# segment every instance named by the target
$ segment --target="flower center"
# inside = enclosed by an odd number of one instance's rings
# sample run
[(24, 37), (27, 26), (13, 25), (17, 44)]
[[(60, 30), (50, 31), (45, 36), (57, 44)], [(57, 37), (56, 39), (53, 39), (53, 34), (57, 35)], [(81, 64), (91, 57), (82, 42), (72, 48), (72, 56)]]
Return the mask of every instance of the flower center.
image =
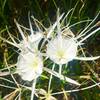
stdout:
[(64, 57), (64, 50), (60, 49), (61, 50), (57, 50), (56, 55), (59, 59), (63, 59)]
[(30, 63), (30, 65), (34, 70), (38, 70), (37, 69), (39, 65), (38, 58), (37, 57), (33, 59), (35, 60), (32, 61), (32, 63)]
[(38, 62), (36, 60), (33, 62), (33, 66), (36, 68), (38, 66)]

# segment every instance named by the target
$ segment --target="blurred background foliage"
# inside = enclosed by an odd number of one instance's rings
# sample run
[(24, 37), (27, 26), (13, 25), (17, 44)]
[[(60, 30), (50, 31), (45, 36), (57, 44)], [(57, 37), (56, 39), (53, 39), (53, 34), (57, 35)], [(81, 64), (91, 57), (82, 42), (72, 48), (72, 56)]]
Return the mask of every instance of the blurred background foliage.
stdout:
[[(7, 25), (10, 29), (9, 29), (12, 34), (15, 35), (17, 29), (15, 25), (14, 20), (15, 19), (22, 25), (28, 27), (29, 27), (28, 16), (28, 12), (31, 12), (31, 16), (32, 15), (40, 21), (47, 27), (56, 20), (56, 13), (58, 8), (60, 9), (60, 13), (66, 13), (71, 9), (75, 7), (75, 10), (72, 17), (71, 22), (72, 23), (73, 23), (86, 19), (93, 19), (97, 14), (100, 10), (100, 0), (0, 0), (0, 36), (2, 36), (1, 33), (4, 30)], [(91, 66), (92, 64), (91, 62), (89, 66), (88, 65), (89, 64), (82, 62), (80, 63), (75, 61), (67, 66), (70, 66), (65, 72), (66, 68), (63, 73), (69, 75), (74, 76), (74, 75), (78, 77), (78, 76), (87, 74), (91, 75), (91, 78), (94, 78), (97, 83), (100, 79), (96, 79), (91, 73), (90, 68), (94, 70), (94, 71), (99, 77), (100, 71), (100, 61), (98, 60), (95, 66)], [(68, 100), (100, 100), (100, 87), (96, 87), (91, 89), (79, 92), (72, 93), (68, 94)], [(100, 54), (100, 44), (99, 46), (100, 40), (100, 32), (99, 32), (86, 41), (87, 50), (85, 50), (91, 54), (96, 55)], [(0, 68), (3, 68), (3, 55), (5, 51), (6, 45), (1, 39), (0, 42)], [(64, 84), (63, 86), (64, 82), (54, 81), (58, 79), (55, 78), (52, 84), (54, 88), (54, 90), (58, 89), (59, 91), (59, 87), (62, 88), (69, 89), (71, 88), (65, 85)], [(8, 93), (7, 91), (9, 90), (0, 87), (0, 91), (1, 95), (0, 100), (2, 100), (2, 96), (6, 96), (4, 95)], [(37, 87), (41, 87), (44, 86), (44, 80), (47, 81), (45, 78), (43, 79), (41, 79), (39, 85), (38, 83)], [(27, 93), (25, 91), (25, 97), (23, 100), (26, 100), (25, 98), (28, 98), (26, 99), (29, 100), (27, 95), (31, 92)], [(62, 96), (63, 95), (57, 95), (58, 100), (61, 100)], [(3, 35), (6, 38), (8, 36), (6, 31)], [(14, 56), (12, 53), (12, 48), (9, 53), (12, 57)], [(92, 84), (90, 81), (87, 86)], [(97, 20), (98, 23), (100, 17), (100, 15)], [(86, 66), (88, 66), (88, 69), (87, 67), (83, 67)], [(56, 84), (60, 84), (61, 85), (56, 85)], [(85, 26), (81, 26), (81, 28), (83, 27)], [(0, 81), (0, 85), (2, 81)], [(65, 99), (63, 98), (63, 100), (67, 100)], [(99, 25), (100, 27), (100, 22)], [(80, 82), (82, 81), (81, 79)], [(73, 66), (74, 64), (74, 68)], [(83, 64), (84, 66), (82, 66)], [(80, 29), (80, 26), (79, 27)], [(12, 62), (13, 64), (13, 61)], [(45, 83), (46, 85), (46, 82)], [(1, 90), (2, 89), (4, 90)]]

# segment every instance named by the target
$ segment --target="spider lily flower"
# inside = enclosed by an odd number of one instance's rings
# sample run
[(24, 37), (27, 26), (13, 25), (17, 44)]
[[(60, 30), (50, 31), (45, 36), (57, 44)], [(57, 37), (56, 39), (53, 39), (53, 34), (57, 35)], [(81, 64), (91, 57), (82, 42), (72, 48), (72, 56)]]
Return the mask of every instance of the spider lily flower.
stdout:
[(17, 72), (21, 77), (23, 80), (32, 81), (32, 80), (37, 78), (41, 75), (42, 71), (43, 65), (42, 57), (30, 52), (23, 54), (21, 53), (18, 58), (17, 63)]
[[(81, 46), (85, 40), (95, 33), (100, 30), (100, 27), (91, 32), (87, 35), (86, 34), (87, 32), (91, 30), (94, 26), (90, 27), (90, 29), (88, 29), (94, 21), (94, 19), (78, 36), (75, 37), (75, 36), (71, 31), (69, 28), (70, 26), (66, 28), (65, 25), (63, 28), (61, 25), (61, 21), (59, 20), (59, 16), (57, 16), (57, 20), (56, 23), (57, 23), (55, 28), (57, 36), (56, 36), (50, 40), (48, 40), (47, 48), (47, 52), (46, 52), (48, 57), (55, 63), (60, 64), (58, 65), (66, 64), (71, 61), (75, 59), (78, 60), (84, 60), (86, 61), (91, 60), (95, 60), (99, 58), (100, 58), (100, 56), (92, 57), (80, 57), (76, 56), (78, 55), (78, 49), (82, 47)], [(95, 19), (96, 19), (98, 15), (97, 15)], [(78, 42), (79, 37), (80, 39)], [(63, 35), (66, 34), (66, 36)], [(57, 30), (56, 28), (57, 26)]]
[(26, 37), (25, 36), (26, 41), (23, 40), (18, 44), (20, 48), (18, 48), (22, 51), (20, 52), (31, 52), (38, 53), (39, 52), (38, 47), (39, 44), (41, 39), (42, 39), (42, 34), (38, 33), (34, 35), (32, 34)]
[(53, 39), (53, 40), (48, 43), (47, 48), (47, 54), (50, 58), (51, 60), (58, 64), (64, 64), (72, 60), (76, 57), (77, 53), (77, 49), (78, 45), (77, 45), (76, 41), (72, 40), (74, 39), (62, 37), (57, 36), (57, 37)]

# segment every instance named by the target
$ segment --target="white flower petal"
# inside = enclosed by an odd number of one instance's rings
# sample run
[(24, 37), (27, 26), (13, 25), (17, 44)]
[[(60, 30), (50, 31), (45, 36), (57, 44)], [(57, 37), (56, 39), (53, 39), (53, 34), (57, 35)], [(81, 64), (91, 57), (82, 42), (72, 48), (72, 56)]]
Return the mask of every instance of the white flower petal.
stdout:
[(43, 37), (42, 33), (38, 32), (35, 33), (37, 34), (30, 34), (32, 35), (28, 36), (28, 39), (31, 43), (39, 40), (42, 38), (43, 38)]

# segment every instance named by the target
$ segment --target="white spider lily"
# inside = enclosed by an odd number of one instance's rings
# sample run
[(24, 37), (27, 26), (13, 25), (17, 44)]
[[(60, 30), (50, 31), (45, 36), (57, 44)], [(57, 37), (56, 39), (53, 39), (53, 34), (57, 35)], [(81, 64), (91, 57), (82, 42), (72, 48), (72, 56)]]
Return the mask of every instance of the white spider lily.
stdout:
[(78, 46), (76, 42), (77, 41), (72, 40), (74, 39), (68, 38), (63, 38), (65, 37), (60, 38), (59, 36), (57, 37), (48, 43), (47, 48), (47, 54), (50, 58), (51, 60), (58, 64), (64, 64), (72, 60), (76, 57), (77, 53), (77, 46)]
[[(63, 21), (66, 19), (65, 17), (67, 16), (64, 17), (64, 20), (63, 20), (60, 19), (58, 15), (57, 18), (56, 25), (54, 24), (53, 30), (56, 30), (56, 36), (51, 38), (51, 40), (48, 40), (47, 49), (46, 53), (47, 53), (48, 58), (49, 58), (55, 63), (59, 65), (59, 73), (61, 76), (62, 66), (64, 64), (66, 64), (71, 61), (75, 59), (78, 60), (82, 60), (86, 61), (95, 60), (99, 58), (100, 58), (100, 56), (92, 57), (86, 57), (83, 51), (81, 46), (86, 39), (90, 37), (90, 36), (94, 34), (100, 30), (100, 27), (91, 32), (90, 33), (91, 34), (85, 35), (90, 31), (92, 30), (90, 29), (92, 29), (97, 25), (95, 25), (91, 27), (90, 27), (91, 25), (95, 20), (99, 14), (98, 14), (94, 20), (82, 31), (79, 35), (75, 37), (75, 35), (73, 34), (69, 28), (69, 27), (73, 26), (77, 24), (79, 24), (79, 22), (68, 27), (68, 25), (64, 26), (63, 28), (62, 23), (62, 21)], [(78, 57), (78, 50), (80, 47), (84, 56), (82, 57)], [(49, 33), (49, 37), (50, 35), (52, 33)], [(67, 26), (67, 29), (66, 27)], [(79, 39), (81, 40), (78, 40)]]
[(70, 38), (57, 36), (58, 37), (56, 37), (50, 41), (49, 42), (47, 45), (47, 56), (55, 63), (59, 64), (59, 65), (68, 63), (69, 62), (75, 59), (78, 60), (85, 60), (83, 61), (95, 60), (99, 58), (100, 58), (100, 56), (92, 57), (79, 57), (77, 56), (78, 50), (79, 44), (80, 46), (79, 42), (77, 42), (74, 38)]
[(20, 54), (17, 61), (17, 72), (21, 77), (23, 80), (32, 81), (34, 79), (35, 79), (41, 75), (43, 66), (43, 62), (41, 57), (36, 55), (36, 54), (29, 52), (25, 54)]
[[(55, 63), (59, 64), (60, 65), (65, 64), (75, 59), (80, 60), (86, 60), (84, 61), (88, 60), (86, 61), (91, 60), (95, 60), (99, 58), (100, 58), (100, 56), (94, 57), (77, 57), (78, 49), (81, 45), (83, 42), (84, 41), (88, 38), (95, 33), (100, 30), (100, 27), (96, 29), (86, 36), (85, 35), (89, 30), (88, 31), (83, 33), (82, 35), (80, 32), (79, 36), (75, 37), (74, 35), (69, 28), (65, 28), (62, 32), (63, 27), (62, 29), (60, 25), (61, 25), (61, 24), (59, 20), (59, 17), (57, 16), (58, 17), (57, 20), (57, 30), (56, 28), (57, 32), (57, 36), (56, 36), (49, 41), (48, 39), (47, 49), (47, 53), (46, 51), (48, 57)], [(77, 39), (77, 37), (82, 38), (79, 42)], [(83, 39), (82, 36), (85, 36)], [(92, 21), (90, 24), (93, 23)], [(90, 26), (89, 24), (87, 27)], [(66, 34), (66, 36), (63, 35)], [(86, 27), (85, 30), (87, 29)]]
[(24, 53), (27, 52), (32, 52), (37, 53), (38, 51), (38, 47), (39, 43), (42, 38), (42, 34), (40, 33), (36, 33), (38, 34), (32, 34), (26, 37), (26, 41), (23, 40), (18, 44), (22, 53), (23, 51)]

